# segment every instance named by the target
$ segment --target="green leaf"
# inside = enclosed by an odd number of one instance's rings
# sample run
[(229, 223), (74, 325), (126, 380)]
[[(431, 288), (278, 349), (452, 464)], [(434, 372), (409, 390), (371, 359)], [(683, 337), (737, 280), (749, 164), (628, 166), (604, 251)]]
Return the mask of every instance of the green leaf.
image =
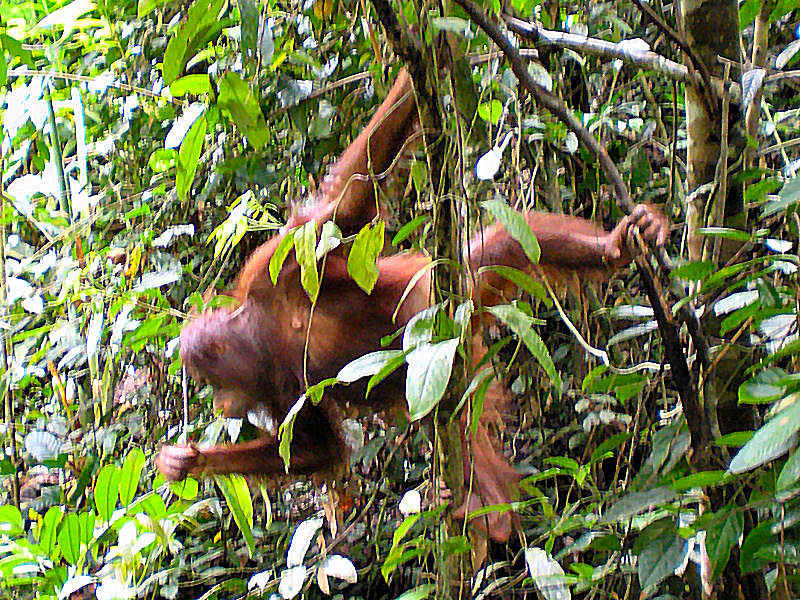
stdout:
[(786, 182), (779, 193), (779, 200), (772, 200), (765, 202), (762, 206), (762, 217), (768, 217), (779, 212), (781, 212), (800, 202), (800, 177), (796, 176), (794, 178)]
[(244, 55), (249, 58), (254, 59), (256, 55), (256, 47), (260, 17), (258, 8), (253, 0), (238, 0), (240, 17), (239, 21), (241, 36), (241, 48)]
[(167, 85), (171, 84), (183, 70), (188, 61), (226, 26), (226, 22), (220, 18), (222, 8), (227, 0), (196, 0), (189, 9), (186, 21), (180, 26), (176, 35), (170, 39), (164, 54), (162, 70), (164, 80)]
[(502, 115), (503, 107), (502, 103), (498, 100), (494, 99), (489, 102), (479, 104), (478, 109), (478, 114), (481, 119), (495, 125), (498, 123)]
[(620, 432), (602, 441), (592, 453), (590, 460), (590, 465), (605, 458), (607, 454), (608, 454), (615, 450), (625, 442), (631, 438), (633, 434), (628, 432)]
[(408, 367), (406, 379), (406, 397), (409, 408), (410, 417), (411, 421), (420, 419), (429, 413), (443, 397), (450, 379), (453, 361), (459, 343), (459, 339), (451, 339), (436, 343), (424, 343), (419, 345), (406, 356)]
[(22, 533), (24, 524), (20, 510), (11, 504), (8, 504), (0, 506), (0, 533), (8, 536), (9, 537), (15, 537)]
[(348, 255), (347, 264), (348, 273), (362, 290), (370, 294), (379, 276), (379, 272), (376, 261), (383, 248), (385, 224), (382, 220), (374, 225), (368, 224), (361, 229), (355, 239)]
[(264, 149), (269, 139), (268, 132), (258, 99), (248, 83), (237, 73), (228, 71), (220, 81), (218, 105), (231, 118), (253, 147), (257, 150)]
[(319, 404), (323, 398), (324, 392), (327, 388), (332, 386), (339, 382), (334, 376), (333, 378), (327, 378), (307, 388), (305, 392), (306, 397), (311, 400), (314, 405)]
[(719, 576), (728, 562), (732, 548), (737, 545), (744, 531), (744, 519), (743, 512), (734, 504), (722, 508), (715, 516), (718, 522), (708, 528), (706, 536), (706, 550), (712, 566), (711, 582), (715, 581)]
[(396, 600), (423, 600), (430, 597), (436, 590), (435, 584), (424, 584), (405, 592), (396, 598)]
[(170, 0), (139, 0), (137, 10), (137, 18), (141, 19), (143, 17), (147, 15), (158, 7), (167, 4)]
[(253, 558), (255, 550), (255, 541), (253, 531), (253, 510), (252, 499), (246, 479), (241, 475), (234, 474), (230, 475), (215, 475), (214, 480), (222, 491), (234, 519), (242, 534), (248, 549), (249, 556)]
[(44, 517), (42, 526), (39, 536), (39, 544), (44, 552), (54, 561), (58, 559), (56, 542), (57, 538), (58, 527), (63, 517), (63, 512), (60, 506), (52, 506), (47, 512)]
[(393, 372), (405, 364), (405, 354), (401, 353), (396, 357), (388, 362), (376, 373), (369, 379), (365, 393), (365, 396), (369, 396), (371, 390)]
[(556, 390), (561, 391), (563, 384), (560, 375), (556, 370), (549, 352), (541, 338), (532, 328), (533, 319), (512, 305), (501, 305), (487, 308), (488, 311), (500, 320), (514, 332), (522, 341), (547, 374)]
[(718, 227), (707, 227), (703, 228), (698, 228), (697, 234), (709, 237), (717, 237), (725, 239), (730, 239), (736, 241), (745, 242), (750, 241), (752, 237), (750, 233), (732, 228)]
[(665, 532), (662, 536), (650, 541), (638, 555), (638, 576), (642, 590), (659, 583), (674, 573), (675, 569), (682, 565), (686, 545), (686, 541), (681, 537), (673, 533)]
[(738, 401), (742, 404), (763, 404), (770, 403), (781, 398), (785, 395), (786, 390), (786, 386), (775, 385), (768, 383), (755, 380), (750, 380), (740, 385), (738, 392)]
[(210, 93), (211, 89), (210, 77), (206, 74), (191, 74), (182, 77), (173, 82), (169, 87), (171, 94), (175, 97), (181, 97), (188, 94), (200, 95)]
[(316, 221), (312, 219), (297, 230), (294, 235), (294, 243), (296, 259), (300, 267), (300, 278), (302, 286), (313, 303), (315, 302), (319, 291), (319, 277), (317, 269), (315, 248), (316, 246)]
[[(35, 69), (36, 65), (34, 61), (32, 51), (23, 48), (22, 42), (4, 33), (0, 34), (0, 42), (2, 42), (2, 48), (12, 56), (19, 58), (22, 63), (26, 65), (31, 69)], [(10, 62), (5, 66), (8, 67), (8, 66)]]
[(690, 475), (676, 479), (670, 483), (670, 487), (674, 490), (678, 492), (689, 490), (695, 488), (704, 488), (717, 485), (725, 479), (727, 472), (722, 470), (713, 470), (694, 473)]
[(623, 497), (615, 504), (601, 517), (600, 522), (607, 523), (617, 522), (626, 520), (640, 512), (649, 511), (663, 504), (673, 501), (676, 497), (675, 492), (668, 487), (664, 486), (653, 489), (630, 493)]
[(141, 449), (137, 448), (133, 448), (128, 452), (123, 465), (120, 478), (119, 489), (119, 498), (122, 505), (126, 507), (129, 505), (135, 496), (138, 487), (141, 474), (145, 461), (145, 456)]
[(733, 473), (741, 473), (755, 468), (782, 455), (793, 445), (796, 438), (796, 433), (800, 427), (800, 401), (796, 395), (790, 406), (784, 409), (758, 430), (753, 436), (739, 451), (730, 463), (728, 470)]
[(670, 277), (691, 281), (699, 281), (711, 275), (717, 268), (712, 261), (695, 261), (683, 265), (673, 270)]
[(396, 362), (398, 357), (402, 358), (404, 354), (402, 350), (385, 350), (370, 353), (360, 357), (352, 361), (343, 367), (339, 372), (337, 376), (338, 381), (345, 383), (351, 383), (361, 378), (374, 375), (381, 371), (386, 365), (392, 362)]
[(104, 521), (108, 521), (113, 513), (118, 497), (118, 488), (121, 475), (120, 469), (113, 465), (106, 465), (99, 471), (94, 488), (94, 499), (98, 514)]
[(796, 449), (789, 458), (781, 470), (776, 485), (776, 491), (782, 491), (786, 490), (795, 484), (800, 478), (800, 449)]
[(753, 23), (761, 8), (763, 0), (744, 0), (739, 7), (740, 28), (744, 29), (747, 26)]
[(72, 513), (68, 513), (61, 522), (57, 536), (59, 548), (63, 557), (72, 565), (76, 565), (80, 557), (81, 535), (81, 530), (78, 515)]
[(797, 8), (800, 8), (800, 1), (796, 0), (778, 0), (771, 12), (768, 19), (769, 23), (773, 23)]
[(154, 492), (150, 492), (139, 498), (128, 507), (128, 514), (137, 514), (142, 511), (154, 519), (160, 519), (164, 517), (166, 513), (166, 505), (161, 496)]
[(184, 138), (179, 149), (176, 177), (176, 189), (178, 196), (181, 200), (185, 200), (191, 190), (191, 186), (197, 169), (197, 165), (204, 143), (207, 126), (208, 125), (204, 114), (194, 122)]
[(433, 337), (433, 329), (437, 312), (441, 309), (442, 304), (437, 304), (421, 311), (412, 317), (405, 326), (403, 334), (402, 347), (403, 351), (408, 352), (412, 350), (417, 346), (423, 343), (430, 342)]
[(741, 447), (754, 436), (754, 431), (739, 431), (726, 434), (718, 438), (714, 441), (715, 445), (722, 447)]
[(409, 222), (403, 225), (397, 232), (393, 238), (391, 243), (393, 246), (397, 246), (406, 239), (419, 227), (430, 218), (426, 215), (419, 215)]
[(521, 270), (512, 267), (499, 265), (480, 268), (479, 273), (485, 270), (490, 270), (497, 273), (510, 281), (524, 291), (545, 304), (548, 308), (552, 306), (552, 301), (545, 288), (542, 283)]
[(291, 444), (293, 437), (293, 428), (296, 417), (299, 412), (305, 404), (306, 397), (304, 394), (296, 401), (289, 411), (278, 429), (279, 447), (279, 454), (284, 462), (286, 472), (288, 473), (290, 462), (290, 454)]
[(148, 167), (157, 173), (165, 172), (174, 167), (179, 153), (174, 149), (159, 148), (153, 151), (148, 160)]
[(192, 477), (187, 477), (180, 481), (175, 481), (169, 482), (169, 488), (177, 497), (186, 500), (192, 500), (197, 497), (199, 490), (199, 485), (197, 480)]
[(277, 285), (277, 280), (285, 260), (294, 244), (294, 232), (297, 230), (293, 230), (286, 233), (284, 237), (280, 241), (273, 252), (269, 262), (269, 274), (273, 285)]
[(739, 553), (739, 563), (740, 569), (743, 574), (754, 572), (763, 568), (769, 564), (770, 559), (760, 557), (760, 552), (771, 544), (776, 540), (776, 535), (772, 532), (773, 520), (766, 520), (758, 525), (748, 533), (741, 545)]
[(482, 207), (492, 213), (499, 223), (500, 222), (512, 238), (516, 240), (522, 247), (525, 254), (532, 263), (538, 263), (540, 258), (541, 251), (535, 235), (522, 214), (514, 210), (501, 200), (498, 199), (481, 202)]
[(94, 537), (95, 515), (91, 510), (87, 512), (82, 512), (78, 515), (79, 519), (80, 535), (81, 543), (88, 546)]

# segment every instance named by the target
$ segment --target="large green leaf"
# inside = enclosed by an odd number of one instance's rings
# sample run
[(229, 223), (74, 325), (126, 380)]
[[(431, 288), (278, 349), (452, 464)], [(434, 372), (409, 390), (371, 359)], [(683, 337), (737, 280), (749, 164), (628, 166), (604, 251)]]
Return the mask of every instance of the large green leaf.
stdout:
[(122, 468), (119, 485), (119, 498), (122, 505), (127, 507), (133, 499), (137, 490), (141, 474), (145, 461), (145, 456), (141, 449), (137, 448), (133, 448), (128, 453), (126, 457)]
[(193, 124), (184, 138), (179, 149), (176, 177), (176, 191), (180, 199), (185, 200), (191, 190), (191, 186), (194, 179), (197, 168), (197, 163), (201, 154), (207, 128), (207, 124), (205, 116), (200, 116)]
[(59, 506), (54, 506), (49, 508), (45, 514), (39, 535), (39, 544), (43, 551), (54, 561), (58, 558), (56, 541), (57, 537), (58, 527), (63, 517), (63, 509)]
[(316, 240), (316, 221), (312, 219), (296, 231), (294, 235), (294, 243), (296, 259), (300, 267), (300, 279), (302, 285), (312, 302), (316, 301), (320, 286), (315, 254)]
[(105, 521), (109, 520), (115, 508), (118, 496), (118, 488), (121, 476), (120, 469), (114, 465), (107, 465), (102, 468), (98, 474), (94, 489), (94, 499), (98, 514)]
[(81, 530), (78, 516), (74, 513), (68, 513), (61, 522), (57, 536), (59, 548), (65, 559), (72, 565), (76, 565), (80, 557), (81, 535)]
[(288, 254), (294, 245), (294, 237), (295, 229), (286, 233), (275, 248), (269, 262), (269, 273), (273, 286), (277, 284), (278, 277)]
[(533, 319), (512, 305), (501, 305), (486, 308), (489, 312), (499, 319), (513, 331), (522, 341), (547, 374), (556, 390), (562, 390), (563, 384), (560, 375), (556, 370), (550, 354), (540, 336), (532, 329)]
[(672, 574), (682, 564), (686, 546), (686, 540), (668, 530), (658, 537), (650, 541), (638, 555), (638, 577), (643, 590), (662, 581)]
[(360, 357), (352, 361), (343, 367), (338, 373), (337, 378), (341, 383), (351, 383), (361, 378), (374, 375), (378, 373), (388, 364), (403, 356), (402, 350), (385, 350), (370, 353)]
[(732, 548), (737, 545), (744, 531), (744, 518), (742, 510), (734, 504), (723, 508), (715, 516), (720, 520), (708, 529), (706, 535), (706, 550), (712, 566), (712, 582), (721, 574), (729, 559)]
[(361, 229), (355, 239), (348, 255), (347, 264), (348, 273), (362, 290), (369, 294), (378, 280), (379, 272), (376, 262), (383, 248), (385, 226), (383, 220), (374, 225), (368, 224)]
[[(197, 0), (189, 9), (187, 19), (180, 27), (176, 35), (170, 39), (164, 54), (162, 71), (165, 83), (169, 85), (180, 75), (188, 61), (192, 57), (226, 26), (226, 22), (220, 18), (221, 10), (227, 0)], [(148, 10), (150, 6), (140, 6), (139, 10)]]
[(253, 531), (253, 510), (252, 499), (246, 479), (241, 475), (233, 474), (231, 475), (214, 475), (215, 481), (222, 491), (232, 515), (244, 538), (250, 557), (254, 556), (255, 542)]
[(539, 245), (535, 235), (528, 224), (523, 215), (513, 209), (502, 200), (496, 199), (481, 202), (481, 206), (492, 213), (495, 217), (503, 226), (512, 238), (516, 240), (522, 246), (523, 250), (530, 261), (538, 264), (541, 253)]
[(219, 85), (219, 95), (218, 104), (220, 108), (228, 114), (253, 147), (259, 150), (265, 147), (269, 139), (267, 127), (257, 97), (251, 88), (249, 83), (242, 78), (238, 73), (228, 72), (221, 79)]
[(453, 360), (459, 343), (459, 339), (451, 339), (436, 343), (424, 343), (419, 345), (407, 355), (406, 360), (408, 367), (406, 379), (406, 396), (411, 420), (418, 420), (428, 414), (442, 398), (446, 390), (451, 375)]
[(600, 521), (606, 523), (612, 523), (626, 520), (643, 511), (651, 511), (656, 508), (665, 503), (670, 502), (676, 498), (675, 492), (668, 487), (664, 486), (650, 490), (630, 493), (620, 499), (601, 517)]
[(791, 404), (785, 408), (757, 431), (749, 441), (743, 446), (732, 460), (728, 468), (731, 473), (741, 473), (755, 468), (782, 455), (792, 447), (796, 438), (796, 433), (800, 427), (800, 398), (796, 395), (792, 397)]

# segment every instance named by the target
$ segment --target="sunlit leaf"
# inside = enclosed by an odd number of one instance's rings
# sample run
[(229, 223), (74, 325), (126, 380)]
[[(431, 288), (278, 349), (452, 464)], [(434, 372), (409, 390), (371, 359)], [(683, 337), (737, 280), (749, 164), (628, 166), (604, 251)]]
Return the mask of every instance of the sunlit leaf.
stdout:
[(315, 248), (316, 248), (316, 221), (312, 219), (294, 232), (294, 245), (296, 258), (300, 268), (300, 279), (302, 285), (312, 302), (315, 302), (318, 294), (320, 285)]
[(385, 350), (367, 354), (352, 361), (343, 367), (338, 373), (337, 378), (340, 382), (347, 383), (351, 383), (363, 377), (371, 376), (377, 373), (387, 364), (403, 356), (402, 350)]
[(796, 395), (789, 406), (785, 408), (758, 430), (733, 458), (728, 468), (731, 473), (741, 473), (755, 468), (782, 455), (793, 446), (797, 438), (797, 432), (800, 427), (800, 402)]
[(76, 565), (80, 557), (81, 535), (78, 515), (73, 513), (66, 514), (59, 527), (57, 538), (60, 551), (66, 560), (72, 565)]
[(128, 453), (125, 459), (121, 472), (119, 487), (119, 497), (120, 501), (123, 506), (128, 506), (134, 498), (137, 490), (141, 474), (145, 461), (145, 456), (141, 449), (137, 448), (132, 448)]
[(304, 565), (300, 565), (286, 569), (281, 572), (281, 577), (279, 585), (279, 593), (284, 600), (289, 600), (299, 594), (305, 581), (307, 570)]
[(450, 379), (454, 356), (459, 343), (459, 339), (451, 339), (436, 343), (425, 343), (418, 346), (405, 357), (408, 364), (406, 380), (406, 395), (411, 421), (420, 419), (429, 413), (443, 397)]
[[(163, 64), (163, 77), (166, 84), (171, 84), (183, 70), (189, 59), (193, 56), (222, 30), (225, 25), (224, 20), (220, 19), (222, 7), (226, 4), (226, 0), (196, 0), (189, 8), (185, 22), (180, 26), (175, 36), (171, 38), (164, 53)], [(139, 10), (143, 9), (140, 4)]]
[(98, 474), (94, 489), (94, 501), (99, 516), (105, 521), (109, 520), (116, 506), (118, 495), (118, 488), (121, 476), (121, 472), (119, 468), (112, 464), (104, 466)]
[(222, 491), (234, 519), (245, 541), (250, 556), (254, 556), (255, 548), (255, 541), (253, 531), (253, 510), (252, 499), (247, 481), (242, 475), (232, 474), (230, 475), (214, 475), (215, 481)]
[(190, 192), (197, 168), (197, 164), (203, 147), (207, 125), (206, 118), (200, 115), (191, 127), (186, 135), (183, 139), (179, 150), (176, 177), (176, 190), (179, 198), (185, 200)]
[(266, 145), (269, 138), (268, 132), (258, 99), (247, 81), (240, 74), (228, 71), (220, 81), (218, 107), (228, 114), (242, 133), (254, 148), (263, 149)]
[(322, 561), (319, 567), (327, 576), (336, 578), (352, 584), (357, 582), (358, 578), (355, 567), (349, 559), (343, 556), (334, 554), (329, 556)]
[(286, 258), (294, 245), (294, 230), (286, 233), (275, 248), (269, 262), (269, 274), (273, 285), (277, 285), (277, 280)]
[(368, 294), (372, 292), (373, 288), (379, 277), (379, 272), (376, 261), (383, 248), (384, 242), (384, 233), (385, 225), (383, 221), (379, 221), (376, 225), (368, 224), (359, 231), (348, 254), (347, 265), (348, 272), (358, 286)]

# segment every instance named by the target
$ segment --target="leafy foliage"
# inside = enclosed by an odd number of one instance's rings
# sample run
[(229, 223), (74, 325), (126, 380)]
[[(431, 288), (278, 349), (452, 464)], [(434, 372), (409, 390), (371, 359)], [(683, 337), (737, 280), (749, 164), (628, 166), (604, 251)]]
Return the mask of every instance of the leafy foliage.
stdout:
[[(797, 3), (748, 0), (738, 5), (745, 48), (757, 43), (750, 24), (761, 18), (771, 63), (746, 70), (737, 82), (741, 107), (765, 106), (749, 145), (758, 158), (746, 166), (733, 155), (726, 183), (688, 190), (685, 82), (666, 70), (639, 62), (635, 43), (623, 63), (559, 41), (540, 46), (539, 61), (526, 57), (537, 81), (561, 97), (603, 143), (638, 200), (663, 204), (678, 228), (666, 250), (680, 265), (672, 273), (671, 312), (693, 302), (712, 343), (710, 362), (703, 365), (694, 345), (689, 352), (714, 440), (714, 464), (699, 464), (653, 319), (632, 270), (609, 284), (605, 298), (590, 288), (585, 313), (576, 302), (563, 309), (539, 281), (511, 268), (492, 267), (526, 293), (486, 312), (454, 297), (417, 315), (402, 332), (402, 350), (385, 350), (358, 359), (298, 399), (318, 402), (326, 388), (368, 378), (367, 391), (405, 364), (409, 421), (401, 430), (354, 420), (351, 486), (297, 484), (276, 495), (264, 484), (237, 476), (166, 484), (151, 461), (160, 443), (180, 437), (202, 443), (249, 436), (248, 425), (211, 418), (210, 389), (188, 383), (176, 352), (181, 323), (234, 274), (249, 251), (283, 224), (289, 203), (312, 193), (327, 164), (364, 125), (397, 65), (370, 3), (302, 2), (3, 0), (0, 5), (3, 183), (0, 217), (1, 390), (4, 401), (3, 456), (0, 460), (0, 597), (83, 598), (95, 585), (97, 598), (241, 597), (251, 589), (284, 597), (337, 593), (351, 597), (430, 598), (450, 555), (472, 555), (488, 563), (472, 580), (474, 595), (573, 597), (670, 597), (735, 580), (749, 597), (798, 596), (798, 488), (800, 484), (798, 338), (798, 93), (787, 71), (796, 68), (800, 47), (789, 25), (797, 22)], [(479, 207), (505, 225), (535, 263), (540, 246), (512, 205), (593, 217), (611, 227), (621, 216), (598, 165), (566, 127), (523, 95), (507, 64), (485, 54), (489, 38), (452, 5), (446, 14), (410, 1), (395, 5), (427, 51), (442, 30), (471, 64), (456, 58), (453, 80), (439, 88), (444, 110), (443, 136), (455, 203), (469, 216), (462, 239), (479, 230)], [(444, 505), (400, 503), (406, 491), (429, 490), (441, 468), (421, 419), (434, 411), (453, 383), (474, 420), (494, 378), (507, 383), (517, 400), (505, 435), (524, 477), (518, 510), (526, 545), (515, 562), (465, 535), (444, 535)], [(373, 289), (387, 231), (397, 248), (431, 248), (441, 233), (424, 148), (400, 161), (411, 183), (386, 184), (388, 213), (352, 238), (312, 222), (284, 236), (268, 268), (274, 283), (291, 251), (298, 257), (304, 291), (315, 301), (327, 252), (346, 244), (349, 273), (366, 293)], [(640, 38), (675, 62), (683, 59), (635, 9), (627, 4), (590, 2), (580, 9), (536, 0), (515, 0), (503, 8), (550, 29), (616, 41)], [(683, 207), (736, 186), (741, 188), (747, 219), (719, 222), (709, 204), (698, 227), (684, 220)], [(496, 318), (487, 359), (458, 381), (471, 318)], [(290, 456), (293, 412), (278, 428), (283, 458)], [(681, 240), (708, 250), (691, 258)], [(476, 177), (470, 173), (479, 157), (489, 157)]]

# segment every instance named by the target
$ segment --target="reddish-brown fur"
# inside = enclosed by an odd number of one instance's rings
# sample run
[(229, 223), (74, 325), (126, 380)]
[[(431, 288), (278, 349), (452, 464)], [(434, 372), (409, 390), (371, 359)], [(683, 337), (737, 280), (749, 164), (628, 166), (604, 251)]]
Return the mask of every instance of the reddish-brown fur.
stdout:
[[(239, 306), (209, 311), (191, 320), (181, 334), (181, 357), (194, 376), (215, 386), (215, 405), (227, 417), (246, 417), (249, 411), (267, 410), (279, 424), (307, 386), (336, 375), (347, 362), (380, 348), (380, 339), (406, 324), (411, 317), (429, 305), (429, 261), (423, 254), (407, 253), (379, 258), (379, 277), (371, 296), (364, 293), (347, 274), (346, 261), (341, 248), (327, 254), (318, 302), (310, 319), (311, 304), (300, 284), (298, 263), (290, 252), (274, 287), (268, 273), (268, 263), (284, 232), (257, 249), (241, 271), (232, 294)], [(466, 254), (473, 273), (484, 265), (508, 265), (531, 272), (602, 272), (630, 261), (625, 244), (630, 226), (636, 225), (647, 238), (663, 244), (667, 231), (666, 219), (658, 212), (640, 204), (632, 217), (627, 217), (611, 232), (606, 232), (590, 222), (572, 217), (531, 212), (525, 215), (541, 246), (541, 265), (530, 265), (521, 248), (499, 224), (489, 227), (473, 239)], [(294, 212), (288, 221), (291, 227), (316, 219), (318, 224), (333, 218), (346, 235), (355, 232), (376, 216), (375, 177), (389, 168), (414, 128), (416, 113), (409, 75), (402, 71), (391, 91), (365, 129), (340, 157), (308, 207)], [(404, 393), (402, 372), (382, 382), (365, 400), (364, 385), (335, 386), (327, 390), (319, 405), (305, 404), (295, 421), (289, 473), (304, 474), (327, 470), (347, 459), (340, 423), (349, 407), (372, 413), (402, 404)], [(283, 474), (285, 467), (277, 451), (277, 440), (272, 432), (265, 432), (262, 437), (250, 442), (201, 448), (191, 445), (163, 446), (156, 463), (170, 481), (201, 473)], [(488, 391), (478, 433), (469, 440), (464, 432), (465, 475), (474, 492), (459, 512), (514, 500), (518, 476), (496, 449), (491, 428), (506, 392), (496, 383)], [(488, 270), (479, 277), (473, 295), (477, 305), (492, 305), (517, 294), (511, 283)], [(512, 515), (497, 512), (482, 520), (494, 540), (506, 540), (512, 531)], [(419, 272), (423, 273), (400, 308), (396, 321), (391, 318), (410, 280)], [(485, 351), (476, 331), (472, 347), (476, 363)], [(307, 357), (304, 363), (307, 328), (311, 327)]]

